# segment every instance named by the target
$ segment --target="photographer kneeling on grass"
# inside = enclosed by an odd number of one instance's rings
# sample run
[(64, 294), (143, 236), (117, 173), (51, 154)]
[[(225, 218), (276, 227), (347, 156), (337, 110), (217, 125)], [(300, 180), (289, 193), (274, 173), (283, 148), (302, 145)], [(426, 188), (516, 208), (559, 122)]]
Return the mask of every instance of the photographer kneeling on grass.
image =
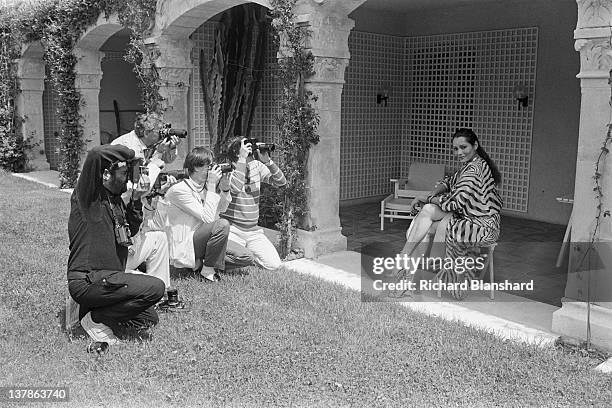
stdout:
[[(203, 147), (196, 147), (187, 156), (184, 163), (184, 167), (189, 177), (174, 185), (166, 193), (165, 200), (169, 205), (167, 210), (168, 224), (168, 233), (170, 248), (170, 261), (176, 268), (190, 268), (198, 272), (206, 281), (215, 282), (220, 280), (219, 272), (225, 270), (225, 260), (229, 230), (229, 221), (219, 218), (219, 213), (227, 208), (227, 203), (231, 200), (227, 179), (222, 166), (214, 163), (214, 154), (210, 149)], [(220, 183), (223, 178), (226, 182)]]
[[(186, 131), (170, 129), (169, 125), (165, 124), (161, 116), (155, 113), (139, 114), (134, 124), (134, 130), (114, 140), (111, 145), (123, 145), (134, 150), (136, 159), (142, 159), (145, 170), (151, 180), (151, 187), (143, 199), (143, 208), (144, 218), (139, 232), (133, 238), (133, 244), (130, 248), (125, 271), (132, 273), (140, 273), (139, 266), (146, 263), (146, 274), (162, 279), (166, 288), (166, 299), (158, 305), (158, 309), (164, 311), (183, 311), (187, 310), (183, 301), (179, 300), (178, 290), (171, 285), (170, 277), (168, 245), (163, 217), (157, 212), (158, 202), (160, 198), (176, 180), (172, 177), (168, 177), (158, 189), (151, 191), (161, 171), (165, 165), (174, 161), (176, 157), (176, 150), (180, 137), (186, 136)], [(128, 182), (128, 190), (123, 196), (125, 201), (130, 196), (132, 187)]]
[[(275, 247), (264, 234), (263, 229), (257, 225), (259, 217), (259, 202), (261, 181), (277, 187), (286, 185), (286, 179), (283, 173), (270, 157), (269, 152), (274, 149), (274, 144), (259, 143), (255, 140), (239, 136), (230, 139), (227, 144), (226, 155), (228, 160), (234, 163), (235, 169), (230, 179), (231, 201), (227, 209), (221, 216), (230, 222), (230, 232), (229, 239), (233, 247), (241, 247), (245, 253), (251, 256), (256, 264), (266, 269), (273, 270), (281, 266), (281, 259)], [(235, 263), (240, 263), (242, 259), (237, 259)]]
[(125, 273), (128, 248), (132, 243), (131, 238), (139, 229), (142, 219), (142, 205), (140, 197), (149, 190), (149, 178), (145, 175), (134, 181), (136, 185), (129, 203), (125, 204), (121, 196), (126, 191), (130, 164), (134, 156), (134, 151), (124, 146), (106, 145), (93, 148), (86, 157), (81, 174), (71, 197), (71, 209), (68, 224), (70, 247), (67, 276), (70, 295), (80, 306), (81, 325), (94, 341), (115, 344), (118, 340), (113, 331), (122, 327), (144, 330), (158, 323), (158, 317), (153, 307), (164, 295), (164, 283), (159, 279), (151, 276)]

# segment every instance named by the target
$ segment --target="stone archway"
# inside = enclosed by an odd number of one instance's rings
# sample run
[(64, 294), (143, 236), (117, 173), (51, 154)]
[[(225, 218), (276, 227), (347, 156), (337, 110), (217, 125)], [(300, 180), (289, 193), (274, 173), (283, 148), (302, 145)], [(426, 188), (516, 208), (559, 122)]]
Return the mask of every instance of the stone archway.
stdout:
[(82, 103), (80, 113), (83, 119), (83, 126), (84, 138), (87, 142), (86, 151), (100, 144), (100, 123), (99, 102), (100, 84), (102, 77), (101, 61), (104, 54), (100, 49), (105, 42), (115, 34), (124, 28), (119, 22), (116, 14), (107, 18), (101, 15), (96, 22), (86, 30), (77, 43), (74, 52), (78, 60), (75, 70), (76, 74), (75, 87), (81, 94)]
[[(309, 79), (305, 85), (319, 98), (315, 105), (321, 119), (319, 128), (320, 142), (313, 149), (309, 158), (307, 183), (309, 206), (309, 214), (307, 222), (310, 231), (301, 231), (300, 240), (308, 257), (315, 257), (322, 254), (346, 249), (346, 238), (342, 235), (339, 217), (340, 135), (341, 96), (344, 80), (344, 70), (350, 58), (348, 47), (348, 36), (355, 23), (346, 16), (353, 10), (361, 5), (366, 0), (343, 0), (332, 2), (321, 0), (301, 0), (296, 6), (296, 13), (300, 22), (311, 27), (313, 34), (309, 44), (315, 58), (315, 76)], [(150, 43), (159, 47), (163, 54), (157, 64), (167, 83), (186, 84), (192, 68), (189, 56), (190, 45), (189, 35), (204, 22), (220, 12), (240, 4), (255, 3), (269, 8), (269, 2), (261, 0), (254, 1), (234, 0), (172, 0), (158, 4), (155, 28)], [(173, 123), (188, 124), (187, 90), (183, 87), (167, 85), (162, 91), (172, 106), (179, 108), (167, 113)]]

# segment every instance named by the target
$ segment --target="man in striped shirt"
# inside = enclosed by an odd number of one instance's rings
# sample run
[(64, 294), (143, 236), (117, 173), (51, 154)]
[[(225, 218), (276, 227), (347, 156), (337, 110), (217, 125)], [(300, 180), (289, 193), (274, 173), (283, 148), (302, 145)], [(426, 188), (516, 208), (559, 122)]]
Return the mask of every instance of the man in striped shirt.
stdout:
[(230, 222), (230, 231), (228, 240), (238, 244), (251, 254), (256, 264), (266, 269), (277, 269), (281, 264), (280, 257), (275, 247), (265, 236), (262, 228), (257, 225), (259, 216), (260, 187), (262, 182), (278, 187), (286, 185), (286, 179), (283, 173), (275, 163), (270, 159), (269, 152), (256, 149), (254, 154), (258, 159), (253, 158), (253, 147), (243, 136), (229, 140), (227, 158), (236, 164), (230, 182), (231, 201), (227, 209), (221, 216)]

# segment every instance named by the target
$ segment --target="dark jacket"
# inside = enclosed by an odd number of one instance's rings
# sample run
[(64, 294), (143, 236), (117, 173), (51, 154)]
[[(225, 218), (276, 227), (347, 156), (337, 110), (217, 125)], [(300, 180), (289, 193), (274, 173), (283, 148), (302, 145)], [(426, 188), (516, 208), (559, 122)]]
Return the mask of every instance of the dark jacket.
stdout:
[(68, 263), (68, 280), (72, 271), (87, 272), (94, 270), (117, 270), (124, 271), (129, 249), (116, 243), (113, 219), (110, 207), (109, 200), (124, 209), (131, 234), (136, 234), (142, 221), (142, 206), (140, 200), (131, 202), (125, 207), (120, 195), (114, 195), (104, 188), (102, 182), (102, 174), (113, 162), (131, 160), (134, 156), (134, 151), (126, 147), (118, 145), (105, 145), (93, 148), (87, 155), (81, 174), (71, 197), (71, 209), (68, 224), (69, 243), (70, 253)]

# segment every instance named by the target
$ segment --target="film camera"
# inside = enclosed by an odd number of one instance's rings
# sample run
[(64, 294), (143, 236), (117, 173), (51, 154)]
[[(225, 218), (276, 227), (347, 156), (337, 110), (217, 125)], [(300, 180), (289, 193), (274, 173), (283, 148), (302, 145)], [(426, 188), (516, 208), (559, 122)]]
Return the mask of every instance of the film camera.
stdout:
[(232, 164), (228, 163), (214, 163), (209, 166), (209, 169), (211, 169), (215, 164), (219, 166), (220, 171), (224, 174), (231, 172), (234, 168), (234, 167)]
[(176, 136), (179, 138), (185, 138), (187, 135), (187, 130), (183, 129), (176, 129), (171, 127), (173, 126), (169, 123), (167, 123), (163, 125), (162, 129), (159, 130), (159, 136), (160, 140), (164, 140), (169, 141), (171, 137), (172, 136)]
[(153, 191), (156, 191), (160, 189), (162, 185), (166, 183), (169, 175), (175, 177), (177, 181), (188, 178), (189, 177), (187, 173), (186, 169), (181, 169), (179, 170), (173, 170), (161, 172), (158, 176), (153, 186)]
[(253, 151), (257, 150), (270, 152), (271, 151), (275, 151), (275, 144), (271, 143), (260, 142), (255, 138), (248, 138), (245, 140), (245, 144), (250, 143)]

